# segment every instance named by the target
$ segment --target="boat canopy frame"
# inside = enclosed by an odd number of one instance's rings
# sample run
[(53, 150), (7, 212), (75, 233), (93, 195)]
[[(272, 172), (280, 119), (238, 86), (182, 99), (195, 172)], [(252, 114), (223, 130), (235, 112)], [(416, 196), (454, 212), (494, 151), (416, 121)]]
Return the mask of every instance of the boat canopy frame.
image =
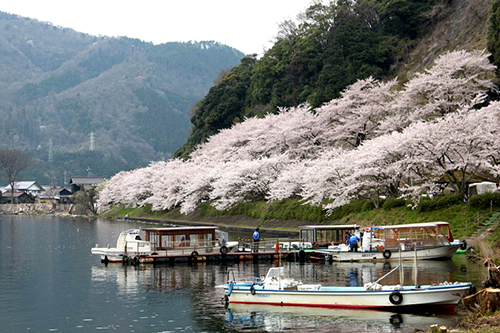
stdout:
[(314, 244), (323, 245), (333, 244), (336, 245), (340, 244), (345, 243), (345, 237), (346, 233), (353, 233), (359, 230), (360, 226), (356, 224), (351, 224), (347, 225), (308, 225), (299, 227), (299, 238), (304, 242), (310, 242)]
[(178, 227), (156, 228), (145, 228), (141, 229), (145, 232), (145, 239), (150, 242), (153, 251), (157, 251), (172, 250), (184, 247), (185, 248), (208, 247), (213, 246), (216, 239), (216, 231), (219, 228), (215, 226), (194, 226), (192, 227)]

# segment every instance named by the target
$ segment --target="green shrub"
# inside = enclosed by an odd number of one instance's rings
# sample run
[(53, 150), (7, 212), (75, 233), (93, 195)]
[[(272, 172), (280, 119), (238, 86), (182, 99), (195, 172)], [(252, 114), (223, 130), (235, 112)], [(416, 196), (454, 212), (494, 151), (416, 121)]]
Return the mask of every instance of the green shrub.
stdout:
[(372, 200), (365, 200), (363, 203), (362, 207), (362, 211), (369, 211), (375, 209), (375, 205)]
[(455, 205), (463, 203), (461, 195), (456, 194), (452, 194), (454, 195), (450, 195), (435, 197), (432, 199), (427, 200), (423, 200), (419, 203), (418, 208), (418, 212), (427, 212), (441, 209)]
[(388, 198), (384, 200), (381, 206), (383, 209), (387, 210), (395, 208), (400, 207), (406, 206), (406, 201), (403, 199), (392, 198)]
[(475, 195), (470, 198), (469, 201), (469, 205), (474, 208), (481, 209), (488, 209), (492, 207), (496, 208), (500, 207), (500, 193), (485, 193), (483, 194)]
[(357, 200), (343, 206), (334, 209), (331, 213), (328, 218), (335, 220), (339, 220), (350, 214), (360, 213), (374, 209), (375, 207), (372, 201), (368, 199), (360, 199), (362, 200)]

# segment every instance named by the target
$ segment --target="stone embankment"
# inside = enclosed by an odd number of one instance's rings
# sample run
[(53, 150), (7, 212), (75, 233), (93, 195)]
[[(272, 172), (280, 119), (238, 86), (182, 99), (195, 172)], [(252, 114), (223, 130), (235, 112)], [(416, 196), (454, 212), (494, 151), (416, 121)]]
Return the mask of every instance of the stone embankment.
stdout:
[(70, 215), (75, 214), (75, 205), (71, 204), (42, 203), (26, 203), (22, 204), (4, 204), (0, 205), (0, 213), (3, 214), (15, 215), (16, 214), (39, 215), (47, 215), (51, 214), (58, 215)]

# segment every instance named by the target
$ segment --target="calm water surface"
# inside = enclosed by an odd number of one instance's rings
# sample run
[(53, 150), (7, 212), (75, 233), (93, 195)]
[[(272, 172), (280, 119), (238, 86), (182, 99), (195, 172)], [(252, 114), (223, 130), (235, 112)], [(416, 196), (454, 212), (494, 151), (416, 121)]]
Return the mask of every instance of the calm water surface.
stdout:
[[(266, 260), (258, 264), (249, 263), (207, 264), (143, 265), (136, 268), (119, 264), (103, 265), (97, 256), (92, 256), (89, 249), (96, 245), (115, 244), (118, 234), (123, 230), (151, 225), (132, 222), (53, 217), (20, 217), (0, 216), (0, 332), (89, 332), (99, 330), (125, 332), (296, 332), (412, 332), (416, 329), (425, 329), (433, 323), (453, 325), (459, 317), (455, 314), (396, 314), (388, 312), (253, 306), (231, 306), (226, 309), (222, 302), (223, 291), (214, 287), (226, 282), (228, 270), (238, 279), (249, 279), (256, 274), (266, 274), (269, 267), (277, 264)], [(334, 264), (314, 263), (282, 263), (287, 272), (304, 283), (319, 282), (334, 285), (360, 285), (377, 279), (393, 268), (395, 264), (351, 263)], [(419, 262), (419, 284), (446, 281), (473, 281), (478, 287), (485, 276), (479, 265), (467, 261), (464, 256), (456, 255), (452, 260)], [(411, 268), (409, 263), (405, 269), (405, 277), (410, 284)], [(397, 274), (384, 282), (397, 283)]]

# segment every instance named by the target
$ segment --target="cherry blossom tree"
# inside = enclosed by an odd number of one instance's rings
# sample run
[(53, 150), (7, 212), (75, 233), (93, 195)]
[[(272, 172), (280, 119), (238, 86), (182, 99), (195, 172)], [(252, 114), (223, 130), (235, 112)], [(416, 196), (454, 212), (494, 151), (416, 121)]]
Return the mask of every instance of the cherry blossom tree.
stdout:
[(332, 128), (329, 133), (335, 145), (350, 148), (358, 147), (365, 140), (370, 139), (376, 136), (381, 121), (386, 117), (392, 103), (397, 95), (393, 90), (397, 83), (396, 78), (385, 83), (377, 81), (372, 76), (364, 80), (360, 80), (346, 88), (339, 99), (334, 99), (317, 110), (317, 112), (322, 121), (329, 124)]
[(165, 162), (155, 162), (145, 168), (119, 173), (109, 180), (99, 199), (99, 205), (104, 208), (118, 203), (129, 206), (151, 205), (153, 210), (168, 210), (178, 207), (186, 214), (193, 211), (202, 202), (208, 200), (218, 209), (226, 209), (238, 203), (253, 200), (280, 200), (288, 198), (300, 198), (305, 203), (322, 206), (329, 211), (359, 198), (371, 198), (377, 207), (380, 196), (408, 196), (419, 198), (422, 193), (438, 191), (436, 180), (447, 174), (456, 190), (465, 197), (468, 175), (489, 174), (500, 176), (499, 158), (500, 144), (500, 105), (497, 101), (482, 107), (487, 91), (496, 89), (489, 79), (494, 68), (487, 60), (487, 55), (481, 52), (456, 51), (448, 53), (437, 59), (435, 65), (424, 72), (416, 75), (398, 91), (394, 80), (384, 83), (371, 78), (359, 81), (347, 88), (340, 97), (315, 110), (306, 105), (281, 110), (276, 114), (270, 114), (262, 118), (251, 118), (218, 133), (196, 149), (187, 161), (176, 159)]
[(380, 133), (389, 133), (395, 130), (400, 130), (414, 122), (423, 120), (427, 121), (464, 108), (470, 108), (483, 102), (488, 91), (497, 89), (491, 80), (494, 76), (495, 67), (488, 60), (488, 55), (481, 51), (475, 51), (469, 52), (461, 50), (447, 53), (437, 58), (433, 66), (421, 73), (416, 73), (414, 77), (405, 84), (403, 89), (395, 100), (388, 115), (380, 126)]
[(312, 112), (308, 106), (300, 106), (292, 109), (281, 109), (277, 115), (271, 114), (261, 118), (250, 118), (241, 123), (236, 124), (230, 129), (226, 129), (213, 136), (190, 155), (192, 160), (213, 160), (221, 162), (240, 160), (249, 160), (275, 156), (287, 152), (291, 158), (303, 159), (314, 155), (325, 146), (328, 142), (323, 141), (325, 137), (324, 132), (330, 130), (327, 126), (321, 123), (317, 116)]
[(236, 203), (254, 200), (263, 200), (268, 196), (270, 184), (276, 179), (285, 164), (289, 162), (287, 155), (281, 155), (272, 157), (253, 160), (245, 160), (230, 162), (226, 162), (221, 165), (220, 176), (213, 184), (213, 189), (210, 195), (210, 199), (213, 200), (213, 206), (220, 210), (228, 209)]
[(445, 174), (456, 191), (466, 199), (467, 184), (475, 175), (490, 174), (494, 171), (495, 163), (499, 156), (498, 145), (498, 137), (500, 133), (500, 103), (495, 102), (481, 109), (466, 109), (447, 115), (434, 123), (417, 123), (409, 127), (407, 132), (411, 133), (406, 144), (408, 150), (414, 152), (407, 162), (409, 167), (410, 176), (414, 185), (407, 189), (410, 194), (421, 193), (425, 189), (431, 189), (435, 187), (435, 181)]

